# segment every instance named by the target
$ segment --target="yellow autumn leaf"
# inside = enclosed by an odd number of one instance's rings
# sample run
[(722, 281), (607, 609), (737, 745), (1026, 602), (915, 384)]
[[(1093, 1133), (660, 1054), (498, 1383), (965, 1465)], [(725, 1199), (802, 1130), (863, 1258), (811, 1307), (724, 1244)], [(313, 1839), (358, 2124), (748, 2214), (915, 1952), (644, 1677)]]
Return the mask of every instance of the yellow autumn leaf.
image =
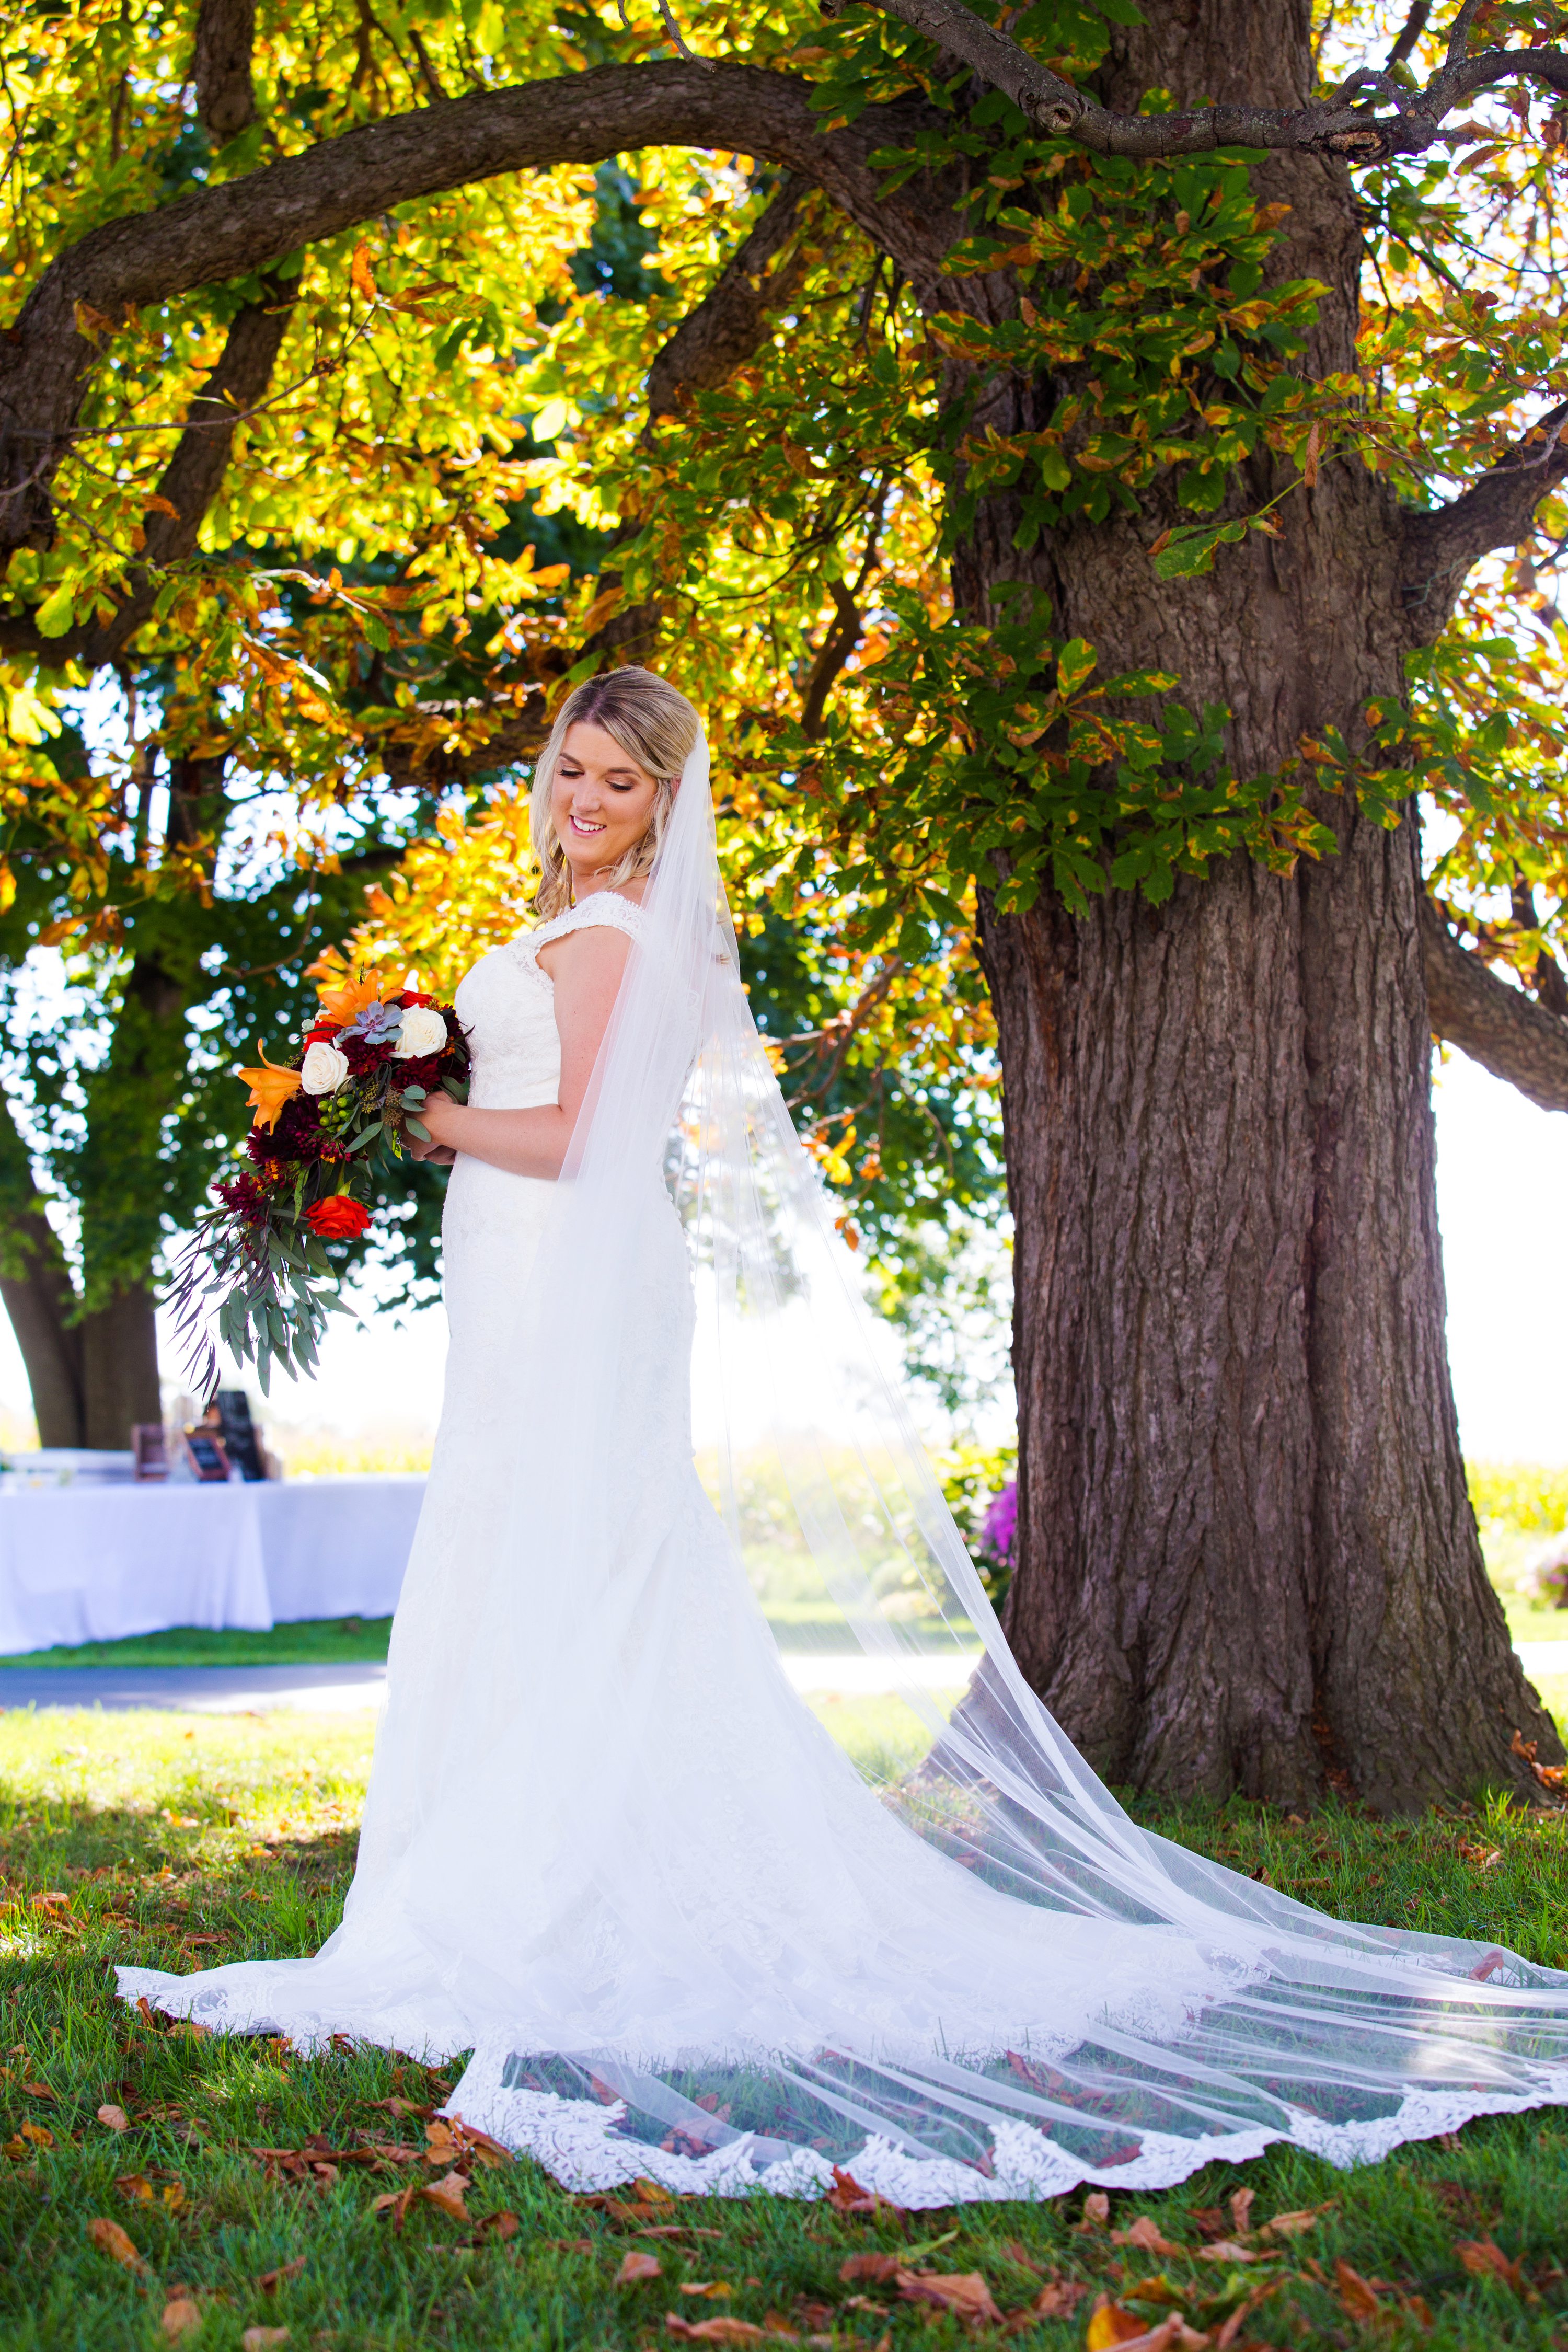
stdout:
[(368, 246), (363, 241), (356, 246), (351, 267), (351, 280), (355, 290), (367, 301), (374, 301), (377, 290), (371, 263)]

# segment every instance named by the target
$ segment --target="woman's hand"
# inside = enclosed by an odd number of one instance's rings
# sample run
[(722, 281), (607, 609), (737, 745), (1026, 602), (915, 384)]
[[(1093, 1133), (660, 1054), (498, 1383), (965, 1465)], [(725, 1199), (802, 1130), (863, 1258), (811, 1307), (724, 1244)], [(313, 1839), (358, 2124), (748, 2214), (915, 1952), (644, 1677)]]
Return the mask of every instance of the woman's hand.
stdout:
[(430, 1139), (426, 1142), (405, 1129), (403, 1139), (415, 1160), (435, 1166), (450, 1167), (458, 1156), (455, 1143), (445, 1139), (442, 1132), (443, 1115), (458, 1108), (443, 1090), (436, 1090), (418, 1110), (419, 1124), (426, 1128)]

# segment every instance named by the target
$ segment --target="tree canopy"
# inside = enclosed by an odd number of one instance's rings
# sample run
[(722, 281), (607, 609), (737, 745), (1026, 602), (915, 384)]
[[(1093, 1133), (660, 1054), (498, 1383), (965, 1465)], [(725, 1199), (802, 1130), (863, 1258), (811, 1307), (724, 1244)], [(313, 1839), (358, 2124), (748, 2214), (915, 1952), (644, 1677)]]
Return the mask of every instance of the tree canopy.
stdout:
[[(41, 1176), (78, 1205), (75, 1291), (50, 1258), (59, 1326), (148, 1288), (160, 1236), (189, 1215), (244, 1116), (222, 1073), (298, 1023), (305, 967), (327, 944), (410, 959), (437, 988), (522, 917), (526, 763), (563, 688), (608, 660), (654, 657), (709, 713), (725, 854), (758, 1007), (848, 1221), (908, 1296), (973, 1213), (1000, 1203), (990, 1014), (972, 935), (977, 888), (1005, 911), (1129, 890), (1153, 903), (1240, 849), (1276, 870), (1335, 853), (1324, 789), (1394, 822), (1414, 790), (1432, 814), (1428, 982), (1436, 1026), (1553, 1108), (1568, 1105), (1563, 620), (1555, 603), (1568, 397), (1556, 194), (1568, 94), (1568, 15), (1542, 4), (1322, 9), (1312, 105), (1197, 108), (1150, 87), (1130, 109), (1098, 98), (1133, 0), (861, 5), (576, 5), (120, 1), (16, 12), (0, 28), (7, 299), (0, 346), (4, 913), (17, 1125), (0, 1129), (13, 1307), (50, 1254), (36, 1192)], [(1059, 631), (1026, 562), (1061, 531), (1130, 520), (1142, 538), (1129, 601), (1168, 600), (1259, 537), (1282, 551), (1328, 479), (1372, 471), (1397, 502), (1405, 692), (1354, 703), (1263, 772), (1235, 758), (1229, 708)], [(1271, 193), (1279, 158), (1357, 175), (1362, 317), (1353, 366), (1315, 361), (1325, 280), (1292, 266), (1300, 196)], [(385, 1227), (409, 1282), (429, 1280), (437, 1192), (428, 1178)], [(82, 1011), (69, 1044), (21, 974), (37, 945), (60, 947)], [(964, 550), (1005, 505), (1009, 548), (971, 593)], [(1054, 388), (1024, 428), (996, 407), (996, 387), (1029, 377)]]

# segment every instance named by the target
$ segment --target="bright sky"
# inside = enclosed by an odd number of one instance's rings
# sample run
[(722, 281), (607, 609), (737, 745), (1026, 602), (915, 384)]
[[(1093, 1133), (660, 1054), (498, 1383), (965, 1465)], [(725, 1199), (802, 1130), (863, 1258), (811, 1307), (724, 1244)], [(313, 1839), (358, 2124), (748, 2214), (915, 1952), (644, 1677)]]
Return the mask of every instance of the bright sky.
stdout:
[[(1509, 1087), (1455, 1053), (1440, 1072), (1436, 1092), (1439, 1194), (1449, 1302), (1448, 1329), (1464, 1445), (1471, 1458), (1568, 1462), (1568, 1353), (1558, 1337), (1568, 1325), (1568, 1248), (1563, 1243), (1568, 1201), (1568, 1117), (1538, 1111)], [(432, 1431), (438, 1412), (446, 1341), (444, 1317), (434, 1308), (398, 1328), (382, 1319), (362, 1332), (345, 1323), (326, 1343), (322, 1377), (310, 1388), (280, 1383), (272, 1414), (301, 1429), (330, 1429), (349, 1435)], [(27, 1386), (8, 1322), (0, 1316), (0, 1407), (26, 1413)]]

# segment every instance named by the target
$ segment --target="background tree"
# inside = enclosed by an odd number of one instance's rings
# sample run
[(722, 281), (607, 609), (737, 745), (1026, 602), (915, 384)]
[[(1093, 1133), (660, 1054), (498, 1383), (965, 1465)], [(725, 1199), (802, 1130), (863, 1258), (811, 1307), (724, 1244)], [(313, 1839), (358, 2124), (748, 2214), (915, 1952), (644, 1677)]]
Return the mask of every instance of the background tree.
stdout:
[[(846, 10), (710, 6), (685, 37), (664, 10), (538, 10), (464, 5), (278, 12), (234, 11), (122, 7), (8, 31), (16, 313), (0, 346), (0, 504), (16, 687), (42, 709), (124, 648), (171, 666), (158, 756), (210, 756), (350, 811), (389, 789), (459, 795), (530, 752), (553, 692), (603, 660), (654, 651), (714, 714), (731, 871), (754, 925), (802, 919), (841, 1019), (868, 998), (942, 1056), (973, 1043), (972, 920), (996, 1014), (1016, 1256), (1023, 1547), (1007, 1622), (1025, 1669), (1099, 1766), (1141, 1785), (1307, 1800), (1330, 1782), (1396, 1808), (1560, 1752), (1515, 1663), (1480, 1564), (1444, 1359), (1427, 1068), (1431, 1024), (1549, 1104), (1568, 1104), (1556, 939), (1563, 838), (1552, 580), (1565, 455), (1553, 174), (1568, 69), (1555, 6), (1358, 7), (1315, 29), (1304, 0), (1046, 0), (1020, 14), (923, 0)], [(226, 470), (206, 503), (159, 487), (169, 457), (224, 436)], [(647, 239), (641, 283), (595, 243), (610, 197)], [(845, 1118), (838, 1171), (875, 1192), (878, 1154)], [(537, 564), (546, 526), (576, 534), (563, 574)], [(1431, 895), (1421, 874), (1416, 793), (1436, 821)], [(263, 390), (237, 386), (284, 317)]]

